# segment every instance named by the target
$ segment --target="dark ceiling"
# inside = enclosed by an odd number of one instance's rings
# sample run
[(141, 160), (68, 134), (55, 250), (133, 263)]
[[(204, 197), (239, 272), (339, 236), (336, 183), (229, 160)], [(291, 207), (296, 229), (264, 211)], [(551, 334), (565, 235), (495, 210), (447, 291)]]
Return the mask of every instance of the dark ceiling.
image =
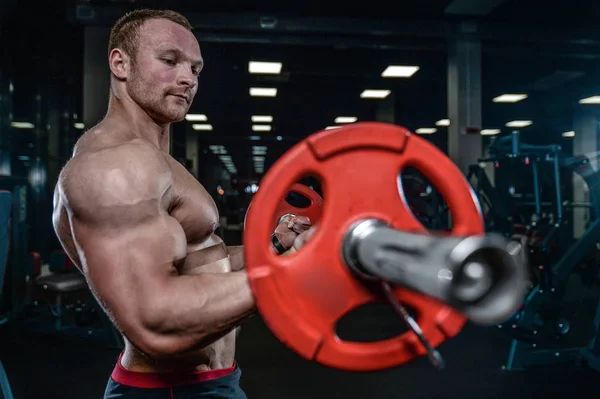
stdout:
[[(436, 121), (447, 117), (447, 67), (448, 43), (461, 28), (476, 22), (476, 35), (482, 41), (482, 95), (484, 127), (503, 128), (507, 120), (530, 119), (535, 123), (523, 131), (527, 140), (533, 142), (565, 141), (560, 133), (573, 129), (573, 117), (580, 98), (600, 93), (600, 31), (596, 28), (600, 10), (599, 2), (585, 0), (551, 6), (545, 0), (434, 0), (356, 3), (336, 1), (261, 1), (253, 2), (230, 0), (176, 1), (92, 1), (71, 2), (68, 21), (79, 26), (108, 26), (127, 10), (141, 7), (172, 8), (185, 14), (195, 27), (206, 64), (200, 79), (200, 90), (190, 112), (206, 114), (213, 127), (211, 132), (197, 132), (205, 149), (210, 145), (224, 145), (232, 156), (241, 177), (253, 176), (251, 145), (267, 145), (267, 167), (292, 145), (308, 135), (333, 124), (336, 116), (355, 116), (360, 120), (373, 120), (384, 101), (361, 99), (359, 95), (366, 88), (391, 89), (395, 110), (395, 122), (411, 129), (434, 126)], [(248, 74), (249, 60), (278, 61), (283, 63), (282, 75), (273, 76)], [(420, 70), (410, 79), (384, 79), (379, 75), (390, 64), (419, 66)], [(273, 131), (264, 133), (253, 133), (250, 117), (255, 114), (273, 115)], [(494, 104), (491, 98), (506, 92), (528, 93), (529, 98), (517, 104)], [(250, 86), (277, 87), (277, 98), (253, 98), (248, 92)], [(440, 127), (437, 133), (426, 137), (445, 150), (447, 133)], [(250, 141), (249, 136), (261, 135), (260, 141)]]

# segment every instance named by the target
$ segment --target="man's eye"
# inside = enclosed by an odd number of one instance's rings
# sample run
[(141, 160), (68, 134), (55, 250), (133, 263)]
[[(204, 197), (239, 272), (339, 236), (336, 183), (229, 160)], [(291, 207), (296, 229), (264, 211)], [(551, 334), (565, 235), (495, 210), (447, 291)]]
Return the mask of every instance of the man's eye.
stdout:
[(175, 65), (175, 61), (171, 59), (163, 59), (164, 62), (169, 65)]

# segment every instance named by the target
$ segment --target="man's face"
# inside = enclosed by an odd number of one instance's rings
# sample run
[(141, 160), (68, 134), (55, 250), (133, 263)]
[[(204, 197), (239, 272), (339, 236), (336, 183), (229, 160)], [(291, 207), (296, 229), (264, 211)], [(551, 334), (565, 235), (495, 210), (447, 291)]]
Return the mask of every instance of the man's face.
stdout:
[(198, 88), (198, 76), (203, 66), (203, 61), (198, 43), (193, 33), (181, 26), (169, 20), (160, 19), (146, 21), (140, 29), (139, 36), (139, 44), (136, 55), (132, 61), (130, 75), (127, 81), (128, 91), (133, 100), (143, 108), (152, 118), (161, 123), (169, 123), (183, 120), (191, 105)]

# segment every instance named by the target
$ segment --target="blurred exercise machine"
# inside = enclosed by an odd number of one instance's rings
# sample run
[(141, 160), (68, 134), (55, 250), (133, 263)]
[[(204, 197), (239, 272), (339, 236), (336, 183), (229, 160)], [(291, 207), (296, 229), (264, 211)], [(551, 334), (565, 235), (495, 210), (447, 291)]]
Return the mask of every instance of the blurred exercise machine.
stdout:
[(0, 189), (11, 194), (11, 205), (9, 209), (9, 244), (5, 271), (4, 288), (1, 303), (0, 313), (11, 319), (13, 315), (21, 314), (28, 303), (28, 299), (31, 293), (31, 284), (39, 272), (39, 254), (29, 252), (29, 245), (28, 232), (29, 228), (27, 203), (29, 195), (29, 185), (27, 179), (14, 176), (0, 176)]
[[(561, 147), (557, 145), (537, 146), (521, 143), (519, 132), (515, 131), (511, 136), (501, 138), (493, 142), (488, 149), (489, 157), (478, 160), (478, 165), (470, 165), (467, 177), (470, 181), (475, 179), (474, 188), (486, 209), (486, 217), (488, 224), (488, 229), (510, 236), (513, 232), (515, 225), (519, 226), (530, 225), (538, 228), (544, 224), (558, 228), (564, 221), (561, 169)], [(541, 171), (542, 166), (553, 176), (546, 188), (550, 188), (553, 192), (548, 196), (542, 186)], [(495, 183), (490, 182), (483, 168), (491, 162), (495, 168)], [(522, 178), (522, 191), (515, 187), (515, 172)], [(531, 178), (526, 178), (524, 172), (531, 173)], [(531, 172), (527, 171), (530, 166)], [(550, 164), (550, 168), (545, 167)]]
[(49, 255), (47, 271), (42, 265), (39, 254), (30, 252), (29, 229), (36, 226), (29, 223), (27, 202), (30, 189), (28, 179), (11, 176), (0, 176), (0, 189), (12, 195), (12, 204), (8, 209), (10, 222), (7, 260), (4, 264), (4, 289), (0, 298), (0, 314), (7, 323), (17, 324), (22, 330), (38, 333), (58, 333), (95, 341), (111, 347), (122, 348), (124, 342), (95, 299), (88, 287), (84, 277), (74, 266), (64, 251), (54, 251)]
[[(2, 293), (4, 285), (4, 279), (9, 249), (10, 235), (10, 229), (9, 229), (12, 199), (11, 193), (7, 191), (0, 191), (0, 293)], [(0, 359), (0, 390), (3, 399), (12, 399), (13, 397), (11, 387), (5, 369)], [(2, 325), (7, 321), (4, 318), (0, 321), (0, 325)]]
[[(586, 364), (593, 369), (600, 370), (600, 346), (597, 338), (600, 325), (600, 286), (599, 264), (600, 260), (600, 178), (586, 157), (566, 158), (560, 155), (560, 145), (534, 146), (520, 142), (518, 131), (509, 137), (499, 140), (491, 145), (489, 157), (470, 167), (470, 177), (475, 177), (478, 183), (475, 188), (483, 202), (488, 202), (491, 216), (495, 220), (506, 218), (504, 223), (489, 225), (490, 228), (499, 227), (503, 233), (525, 244), (529, 249), (531, 288), (521, 309), (507, 321), (497, 327), (507, 330), (513, 339), (504, 370), (517, 370), (546, 365), (564, 363)], [(532, 177), (531, 186), (533, 193), (520, 202), (509, 192), (505, 181), (493, 186), (482, 169), (482, 165), (493, 161), (495, 165), (510, 159), (519, 161), (524, 166), (531, 166)], [(578, 175), (588, 184), (590, 203), (576, 203), (564, 200), (561, 175), (564, 171)], [(589, 210), (590, 217), (581, 236), (574, 237), (570, 210), (583, 207)], [(540, 181), (540, 166), (542, 162), (549, 163), (553, 182), (553, 191), (551, 198), (543, 198)], [(527, 214), (518, 208), (525, 206), (533, 207), (533, 212)]]

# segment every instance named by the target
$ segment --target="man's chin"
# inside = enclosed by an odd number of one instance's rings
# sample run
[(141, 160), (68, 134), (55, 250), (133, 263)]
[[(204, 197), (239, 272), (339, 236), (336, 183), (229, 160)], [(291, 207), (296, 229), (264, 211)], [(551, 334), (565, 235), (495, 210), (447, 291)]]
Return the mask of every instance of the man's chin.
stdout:
[(176, 123), (185, 120), (185, 116), (187, 115), (188, 109), (178, 108), (180, 109), (171, 109), (167, 110), (163, 116), (164, 118), (168, 120), (169, 123)]

